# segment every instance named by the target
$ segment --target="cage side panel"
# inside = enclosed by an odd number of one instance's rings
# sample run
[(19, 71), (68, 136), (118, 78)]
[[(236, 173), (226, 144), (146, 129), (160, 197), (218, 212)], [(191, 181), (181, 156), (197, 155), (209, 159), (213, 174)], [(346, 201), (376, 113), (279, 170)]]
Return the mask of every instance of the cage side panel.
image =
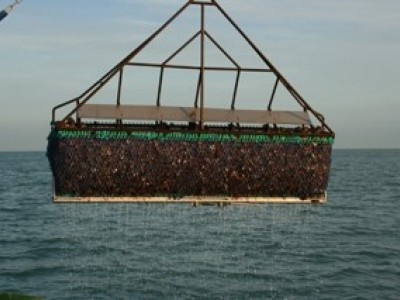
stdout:
[(192, 141), (172, 141), (129, 139), (112, 139), (106, 140), (95, 138), (60, 138), (54, 135), (49, 137), (48, 155), (55, 182), (55, 192), (57, 196), (104, 197), (155, 197), (164, 196), (178, 198), (186, 196), (273, 197), (306, 197), (322, 195), (327, 190), (332, 148), (330, 144), (233, 142), (216, 141), (212, 142)]

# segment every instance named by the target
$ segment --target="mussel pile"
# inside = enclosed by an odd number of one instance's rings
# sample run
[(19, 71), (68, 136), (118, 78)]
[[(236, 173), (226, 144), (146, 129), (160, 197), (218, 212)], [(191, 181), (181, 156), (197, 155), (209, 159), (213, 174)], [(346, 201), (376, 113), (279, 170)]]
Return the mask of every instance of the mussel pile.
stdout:
[(243, 139), (234, 141), (228, 139), (220, 141), (173, 140), (116, 138), (102, 139), (95, 136), (89, 136), (74, 138), (62, 138), (56, 135), (50, 135), (47, 153), (55, 181), (55, 194), (61, 196), (102, 197), (145, 197), (166, 196), (177, 199), (187, 196), (275, 197), (297, 197), (304, 198), (321, 195), (326, 191), (330, 166), (332, 145), (328, 143), (319, 143), (285, 142), (284, 138), (277, 142), (255, 141)]

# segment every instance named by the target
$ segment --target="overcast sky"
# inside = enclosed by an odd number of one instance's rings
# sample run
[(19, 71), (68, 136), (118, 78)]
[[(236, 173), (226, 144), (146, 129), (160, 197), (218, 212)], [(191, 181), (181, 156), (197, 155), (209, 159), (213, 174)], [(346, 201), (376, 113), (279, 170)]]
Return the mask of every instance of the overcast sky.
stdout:
[[(313, 0), (220, 0), (218, 1), (262, 51), (315, 109), (322, 113), (337, 135), (335, 148), (400, 148), (400, 102), (398, 89), (400, 85), (400, 0), (337, 0), (333, 1)], [(24, 0), (0, 25), (0, 151), (15, 150), (45, 150), (52, 107), (81, 93), (153, 32), (183, 4), (184, 0)], [(167, 44), (179, 40), (175, 47), (193, 34), (192, 23), (199, 24), (193, 11), (189, 11), (175, 30), (183, 29), (184, 34), (173, 35)], [(224, 26), (216, 26), (214, 34), (224, 40), (232, 35)], [(150, 54), (163, 53), (165, 45), (154, 44), (149, 50)], [(243, 45), (234, 37), (235, 42), (230, 44), (240, 50)], [(0, 0), (1, 9), (9, 4), (12, 0)], [(214, 35), (213, 20), (210, 16), (209, 32)], [(222, 88), (228, 79), (224, 78), (221, 82)]]

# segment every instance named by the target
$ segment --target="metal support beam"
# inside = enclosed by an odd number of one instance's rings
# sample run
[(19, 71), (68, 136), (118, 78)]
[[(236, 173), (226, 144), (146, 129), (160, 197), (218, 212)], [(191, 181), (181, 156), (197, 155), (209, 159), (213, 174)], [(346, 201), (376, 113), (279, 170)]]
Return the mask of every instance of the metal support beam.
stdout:
[(195, 34), (190, 38), (180, 47), (171, 55), (162, 63), (162, 65), (166, 65), (177, 55), (185, 48), (195, 40), (201, 33), (199, 30), (196, 34)]
[(194, 107), (197, 108), (198, 108), (199, 97), (201, 84), (202, 82), (201, 73), (199, 72), (198, 82), (197, 85), (195, 98)]
[(274, 99), (277, 89), (279, 82), (279, 77), (277, 77), (274, 85), (272, 93), (270, 99), (268, 106), (268, 110), (271, 111), (272, 107), (272, 103)]
[(202, 4), (201, 7), (201, 26), (200, 33), (201, 31), (200, 62), (201, 85), (200, 88), (200, 128), (203, 129), (204, 117), (204, 108), (205, 88), (204, 89), (205, 81), (204, 71), (205, 59), (205, 9), (204, 4)]
[(231, 108), (233, 110), (235, 109), (235, 105), (237, 96), (238, 87), (241, 73), (240, 68), (237, 73), (236, 79), (235, 82), (234, 90), (232, 99)]
[(124, 68), (122, 67), (119, 72), (118, 88), (117, 97), (117, 105), (118, 107), (121, 103), (121, 94), (122, 88), (123, 76)]
[[(166, 65), (154, 63), (131, 62), (130, 63), (125, 64), (129, 66), (151, 67), (161, 67), (173, 69), (194, 70), (199, 70), (202, 68), (199, 66), (188, 65), (170, 64), (164, 64)], [(204, 70), (207, 71), (237, 71), (238, 67), (222, 67), (204, 66)], [(269, 69), (261, 68), (244, 68), (240, 67), (238, 68), (243, 72), (265, 73), (273, 72)]]
[(206, 31), (205, 33), (206, 35), (210, 40), (224, 55), (227, 59), (231, 61), (231, 63), (235, 65), (236, 67), (236, 68), (240, 69), (240, 67), (238, 63), (231, 57), (217, 41)]
[(165, 68), (163, 67), (161, 67), (160, 71), (159, 82), (157, 98), (156, 105), (159, 106), (160, 106), (161, 100), (162, 87), (163, 81), (164, 72)]

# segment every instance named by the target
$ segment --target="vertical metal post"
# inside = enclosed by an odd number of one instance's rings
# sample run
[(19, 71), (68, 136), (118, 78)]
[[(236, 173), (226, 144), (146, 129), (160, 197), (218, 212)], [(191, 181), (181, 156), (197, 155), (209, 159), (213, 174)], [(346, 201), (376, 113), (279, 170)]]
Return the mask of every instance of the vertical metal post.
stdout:
[[(121, 103), (121, 96), (122, 86), (124, 67), (122, 66), (119, 72), (118, 86), (117, 95), (117, 107), (119, 107)], [(122, 120), (118, 118), (117, 120), (116, 118), (116, 124), (120, 125), (122, 124)]]
[(274, 99), (276, 93), (277, 87), (279, 83), (279, 77), (277, 77), (273, 89), (270, 99), (268, 106), (268, 110), (271, 111), (272, 107), (272, 103)]
[(122, 88), (123, 74), (123, 69), (124, 71), (123, 67), (121, 67), (119, 75), (118, 87), (117, 96), (117, 106), (120, 106), (121, 92)]
[(198, 102), (201, 84), (202, 81), (201, 77), (201, 73), (199, 73), (199, 75), (197, 85), (195, 98), (194, 105), (195, 108), (198, 108)]
[(241, 73), (240, 68), (237, 73), (235, 84), (232, 100), (231, 106), (231, 110), (234, 110), (235, 109), (235, 105), (237, 96), (238, 88), (238, 87)]
[[(76, 123), (79, 124), (80, 124), (80, 120), (81, 121), (79, 117), (79, 113), (77, 112), (79, 112), (77, 109), (76, 114)], [(80, 106), (79, 105), (79, 99), (76, 99), (76, 107)]]
[(165, 70), (164, 66), (165, 65), (161, 66), (159, 80), (159, 84), (157, 98), (157, 104), (156, 102), (157, 107), (159, 107), (161, 102), (162, 85), (163, 83), (164, 70)]
[(204, 72), (205, 56), (204, 58), (205, 44), (205, 8), (203, 2), (201, 5), (201, 34), (200, 65), (200, 75), (201, 79), (200, 96), (200, 129), (203, 129), (204, 123), (204, 94), (205, 90), (204, 86), (205, 82)]

